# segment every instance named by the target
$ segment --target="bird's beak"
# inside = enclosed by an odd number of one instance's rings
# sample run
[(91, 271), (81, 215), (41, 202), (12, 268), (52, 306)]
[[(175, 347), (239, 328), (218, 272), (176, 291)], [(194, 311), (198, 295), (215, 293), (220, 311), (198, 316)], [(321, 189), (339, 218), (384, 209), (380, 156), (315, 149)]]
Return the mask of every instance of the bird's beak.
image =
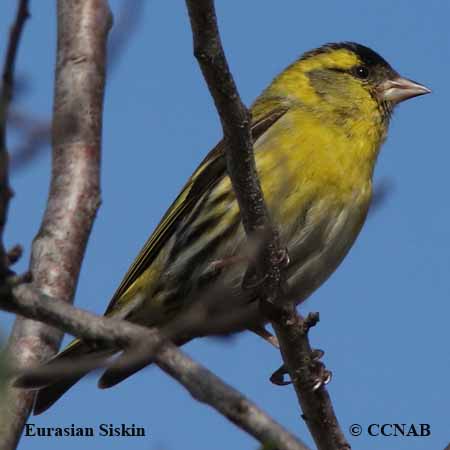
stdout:
[(379, 85), (379, 93), (381, 98), (385, 101), (391, 102), (395, 104), (414, 97), (431, 93), (431, 90), (425, 86), (411, 80), (398, 76), (398, 77), (385, 81)]

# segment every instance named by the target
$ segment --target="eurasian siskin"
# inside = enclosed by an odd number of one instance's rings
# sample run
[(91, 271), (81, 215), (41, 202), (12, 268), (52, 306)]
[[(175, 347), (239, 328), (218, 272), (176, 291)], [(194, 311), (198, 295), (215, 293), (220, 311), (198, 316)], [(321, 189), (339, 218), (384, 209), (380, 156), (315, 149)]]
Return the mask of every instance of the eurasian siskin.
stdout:
[[(379, 149), (386, 137), (392, 110), (401, 101), (430, 92), (426, 87), (402, 77), (381, 57), (369, 48), (353, 43), (328, 44), (306, 53), (274, 79), (252, 106), (255, 157), (259, 176), (271, 216), (279, 231), (282, 245), (288, 251), (289, 263), (286, 269), (288, 288), (287, 297), (301, 303), (330, 276), (348, 252), (365, 221), (372, 195), (372, 176)], [(251, 297), (252, 291), (242, 289), (242, 280), (248, 265), (248, 244), (242, 227), (238, 205), (227, 173), (223, 147), (220, 143), (202, 162), (164, 216), (123, 279), (106, 311), (107, 316), (121, 318), (150, 327), (166, 327), (204, 301), (206, 313), (203, 320), (191, 323), (190, 327), (173, 340), (180, 345), (195, 337), (216, 332), (214, 323), (219, 319), (223, 333), (251, 329), (263, 333), (264, 321), (257, 304)], [(34, 411), (37, 415), (53, 404), (79, 377), (55, 381), (38, 392)], [(82, 355), (103, 351), (76, 339), (56, 359), (72, 360)], [(103, 375), (100, 381), (102, 387), (112, 386), (131, 374), (110, 368)], [(103, 353), (114, 354), (117, 349), (105, 349)]]

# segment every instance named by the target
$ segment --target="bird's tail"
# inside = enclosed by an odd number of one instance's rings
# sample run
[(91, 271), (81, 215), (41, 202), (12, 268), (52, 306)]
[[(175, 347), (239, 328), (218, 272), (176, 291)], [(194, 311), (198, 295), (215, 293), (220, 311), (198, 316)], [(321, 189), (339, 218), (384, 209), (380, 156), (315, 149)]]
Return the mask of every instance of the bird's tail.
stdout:
[[(25, 374), (20, 376), (13, 382), (16, 387), (31, 389), (38, 389), (35, 398), (33, 411), (34, 415), (40, 414), (47, 410), (75, 384), (92, 370), (92, 366), (86, 365), (86, 370), (77, 370), (76, 375), (70, 375), (71, 365), (76, 364), (79, 358), (81, 364), (89, 361), (91, 356), (94, 363), (102, 359), (108, 358), (117, 353), (117, 349), (106, 349), (104, 350), (93, 348), (81, 340), (77, 339), (71, 342), (68, 347), (45, 363), (43, 367), (50, 369), (35, 375), (33, 374)], [(149, 364), (150, 362), (140, 361), (133, 365), (127, 364), (125, 368), (118, 365), (107, 368), (98, 383), (99, 387), (104, 388), (109, 388), (119, 383)], [(63, 376), (60, 369), (55, 370), (52, 374), (52, 365), (61, 364), (64, 366), (65, 361), (68, 365), (66, 369), (69, 373)], [(182, 346), (191, 339), (189, 338), (183, 338), (174, 341), (175, 345)], [(121, 362), (120, 355), (116, 362)]]
[[(101, 358), (112, 356), (115, 352), (111, 350), (100, 351), (89, 346), (76, 338), (68, 347), (45, 363), (44, 367), (48, 367), (50, 374), (34, 376), (26, 374), (18, 377), (14, 383), (15, 386), (23, 388), (34, 389), (38, 388), (35, 398), (33, 411), (34, 415), (40, 414), (49, 408), (69, 389), (88, 373), (92, 370), (88, 368), (84, 371), (78, 371), (76, 376), (63, 376), (60, 374), (51, 374), (52, 365), (56, 363), (60, 364), (66, 362), (69, 364), (75, 364), (78, 358), (86, 357), (92, 355)], [(67, 370), (70, 372), (70, 365)]]

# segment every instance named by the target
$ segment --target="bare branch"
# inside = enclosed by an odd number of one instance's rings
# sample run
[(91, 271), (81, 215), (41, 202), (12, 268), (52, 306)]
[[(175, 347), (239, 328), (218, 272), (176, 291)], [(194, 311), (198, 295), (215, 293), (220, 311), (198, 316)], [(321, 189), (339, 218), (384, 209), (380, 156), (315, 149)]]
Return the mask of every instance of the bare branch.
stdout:
[(276, 232), (271, 225), (257, 173), (253, 150), (253, 145), (250, 127), (251, 123), (251, 117), (250, 113), (241, 100), (225, 57), (220, 38), (213, 0), (186, 0), (193, 33), (194, 49), (194, 54), (198, 61), (219, 114), (222, 125), (227, 159), (227, 167), (240, 208), (244, 227), (249, 237), (256, 233), (264, 237), (265, 244), (262, 248), (261, 262), (254, 267), (264, 279), (263, 288), (264, 296), (272, 301), (277, 297), (281, 278), (278, 261), (279, 257), (279, 246)]
[[(86, 245), (100, 200), (99, 187), (99, 175), (102, 115), (106, 60), (106, 40), (111, 21), (111, 15), (106, 0), (86, 0), (75, 2), (71, 0), (58, 0), (58, 37), (52, 136), (53, 153), (52, 164), (52, 176), (48, 202), (41, 228), (33, 243), (31, 265), (35, 288), (71, 303), (73, 298)], [(9, 342), (8, 350), (18, 366), (25, 367), (48, 358), (58, 349), (62, 335), (60, 331), (37, 322), (18, 317)], [(3, 448), (14, 450), (33, 400), (33, 393), (11, 388), (8, 392), (7, 402), (3, 402), (2, 422), (0, 432)]]
[(23, 32), (25, 21), (29, 17), (28, 4), (28, 0), (19, 0), (18, 3), (15, 21), (10, 30), (10, 34), (2, 73), (2, 86), (0, 96), (0, 146), (3, 151), (6, 147), (6, 126), (8, 118), (9, 107), (14, 93), (14, 78), (15, 64), (21, 37)]
[[(324, 387), (312, 392), (310, 382), (302, 386), (300, 381), (312, 381), (308, 360), (304, 355), (311, 355), (311, 350), (306, 332), (300, 332), (305, 327), (302, 319), (297, 315), (293, 304), (285, 305), (282, 298), (283, 278), (280, 269), (280, 250), (277, 234), (271, 224), (257, 175), (250, 129), (251, 116), (241, 100), (228, 66), (221, 43), (216, 17), (213, 0), (186, 0), (192, 27), (194, 44), (194, 52), (218, 111), (222, 125), (227, 154), (227, 167), (239, 205), (244, 227), (249, 237), (256, 231), (263, 232), (265, 250), (259, 259), (259, 274), (263, 280), (259, 292), (262, 311), (266, 314), (271, 310), (280, 309), (283, 321), (274, 321), (273, 325), (280, 345), (284, 362), (295, 384), (301, 405), (307, 417), (307, 424), (319, 449), (340, 449), (349, 447), (340, 429), (327, 392)], [(298, 373), (305, 374), (305, 377), (297, 377)], [(319, 410), (316, 405), (327, 407)]]
[[(20, 0), (18, 3), (16, 17), (13, 26), (11, 27), (9, 39), (2, 75), (2, 83), (0, 95), (0, 283), (4, 283), (9, 271), (9, 267), (12, 262), (14, 251), (10, 255), (5, 250), (3, 242), (3, 234), (6, 223), (9, 203), (12, 193), (9, 183), (9, 155), (7, 149), (7, 141), (6, 131), (10, 106), (14, 91), (14, 69), (20, 41), (23, 32), (25, 21), (29, 15), (28, 10), (28, 0)], [(22, 430), (23, 420), (16, 420), (17, 413), (7, 400), (3, 399), (2, 404), (4, 409), (4, 413), (0, 415), (0, 437), (5, 449), (15, 448)], [(22, 406), (22, 396), (17, 396), (14, 400), (19, 408)]]
[(324, 386), (314, 390), (313, 386), (319, 376), (319, 382), (322, 374), (317, 372), (317, 367), (323, 368), (322, 364), (314, 361), (313, 354), (308, 338), (309, 322), (297, 314), (295, 308), (291, 304), (291, 309), (284, 308), (282, 321), (273, 321), (273, 326), (277, 336), (284, 361), (287, 367), (303, 412), (303, 417), (314, 439), (318, 449), (336, 449), (340, 450), (351, 449), (340, 427), (333, 408), (330, 397)]
[(215, 408), (235, 424), (249, 433), (263, 444), (271, 443), (276, 450), (289, 449), (303, 450), (307, 448), (304, 444), (283, 428), (250, 401), (205, 368), (191, 360), (173, 346), (166, 346), (157, 354), (156, 361), (160, 367), (183, 384), (187, 388), (194, 398)]
[(25, 22), (29, 15), (28, 8), (28, 0), (20, 0), (17, 6), (17, 10), (15, 20), (11, 28), (2, 74), (2, 82), (0, 96), (0, 278), (2, 281), (8, 273), (9, 263), (3, 242), (3, 236), (4, 228), (6, 224), (9, 201), (12, 195), (12, 191), (9, 184), (9, 157), (7, 149), (6, 135), (6, 131), (10, 106), (14, 91), (14, 76), (15, 64), (21, 37), (23, 32)]
[(13, 296), (5, 287), (0, 293), (0, 308), (31, 318), (37, 318), (50, 325), (57, 326), (64, 330), (81, 338), (98, 342), (111, 347), (134, 348), (143, 342), (156, 350), (154, 357), (156, 364), (185, 387), (194, 398), (213, 407), (232, 422), (262, 443), (272, 443), (280, 450), (304, 450), (308, 449), (300, 441), (272, 419), (254, 404), (233, 388), (225, 383), (207, 369), (192, 360), (172, 344), (165, 341), (158, 331), (133, 324), (126, 321), (97, 316), (76, 308), (65, 302), (40, 294), (30, 286), (22, 285), (13, 289)]

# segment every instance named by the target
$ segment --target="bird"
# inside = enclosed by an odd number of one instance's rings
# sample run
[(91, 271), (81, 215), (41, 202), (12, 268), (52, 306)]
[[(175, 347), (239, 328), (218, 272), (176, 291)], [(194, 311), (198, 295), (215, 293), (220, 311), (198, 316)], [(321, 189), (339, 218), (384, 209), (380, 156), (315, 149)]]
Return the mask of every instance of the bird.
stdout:
[[(281, 247), (285, 250), (285, 300), (301, 304), (335, 271), (354, 243), (366, 219), (372, 196), (373, 173), (380, 148), (385, 140), (394, 108), (405, 100), (432, 92), (427, 87), (399, 75), (384, 58), (370, 48), (354, 42), (329, 43), (305, 53), (277, 76), (250, 107), (252, 118), (251, 128), (257, 172), (271, 219), (278, 229)], [(274, 338), (265, 328), (266, 322), (253, 292), (243, 285), (256, 244), (246, 238), (237, 201), (227, 171), (224, 144), (222, 140), (198, 166), (147, 241), (124, 277), (105, 312), (105, 316), (125, 320), (151, 328), (170, 329), (171, 324), (177, 324), (179, 333), (172, 338), (175, 344), (182, 345), (194, 338), (216, 333), (229, 333), (250, 330), (272, 343)], [(44, 412), (84, 375), (77, 374), (34, 386), (32, 378), (23, 383), (23, 387), (38, 388), (34, 405), (34, 415)], [(46, 363), (50, 367), (56, 361), (74, 362), (84, 355), (113, 355), (121, 349), (104, 348), (76, 338), (65, 350)], [(112, 387), (142, 367), (136, 367), (127, 371), (109, 366), (100, 378), (99, 387)], [(183, 329), (183, 317), (190, 316), (190, 325)]]

